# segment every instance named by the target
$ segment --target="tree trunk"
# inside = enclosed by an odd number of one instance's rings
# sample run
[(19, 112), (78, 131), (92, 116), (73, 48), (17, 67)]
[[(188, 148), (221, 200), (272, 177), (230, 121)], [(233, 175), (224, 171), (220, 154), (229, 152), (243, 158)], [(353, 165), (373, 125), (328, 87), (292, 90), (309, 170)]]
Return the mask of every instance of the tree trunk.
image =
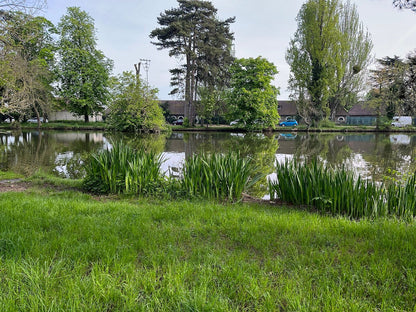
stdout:
[(85, 113), (84, 118), (85, 123), (88, 123), (89, 121), (89, 117), (87, 113), (86, 115)]

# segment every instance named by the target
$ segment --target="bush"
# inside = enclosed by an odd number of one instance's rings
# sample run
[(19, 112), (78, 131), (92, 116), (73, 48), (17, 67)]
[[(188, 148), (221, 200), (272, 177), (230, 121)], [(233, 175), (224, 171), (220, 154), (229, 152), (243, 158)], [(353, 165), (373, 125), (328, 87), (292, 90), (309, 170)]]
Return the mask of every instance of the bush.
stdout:
[(318, 122), (317, 127), (320, 128), (335, 128), (335, 122), (332, 121), (328, 119), (325, 119)]

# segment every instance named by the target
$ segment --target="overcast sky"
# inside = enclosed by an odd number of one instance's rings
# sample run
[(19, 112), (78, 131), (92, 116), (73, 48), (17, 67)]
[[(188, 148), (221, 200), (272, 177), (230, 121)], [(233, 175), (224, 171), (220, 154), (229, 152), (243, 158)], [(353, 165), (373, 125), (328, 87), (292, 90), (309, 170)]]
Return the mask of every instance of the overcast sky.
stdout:
[[(98, 39), (98, 49), (102, 50), (106, 56), (114, 61), (114, 74), (118, 74), (124, 71), (134, 71), (134, 64), (138, 63), (140, 59), (151, 59), (148, 75), (149, 84), (159, 89), (159, 99), (174, 99), (169, 95), (170, 87), (170, 77), (169, 70), (179, 64), (178, 60), (169, 57), (167, 50), (159, 50), (150, 42), (149, 33), (158, 26), (157, 18), (164, 10), (178, 6), (176, 0), (48, 0), (48, 7), (43, 15), (57, 25), (69, 6), (77, 6), (88, 13), (94, 20)], [(280, 90), (279, 100), (288, 99), (287, 82), (290, 71), (289, 67), (285, 60), (286, 49), (297, 28), (295, 18), (305, 0), (212, 0), (213, 5), (218, 9), (218, 15), (220, 19), (236, 16), (236, 22), (230, 26), (235, 35), (236, 58), (243, 58), (262, 56), (275, 64), (279, 71), (274, 83)], [(406, 10), (401, 11), (393, 7), (391, 0), (351, 0), (357, 5), (361, 20), (371, 35), (374, 46), (373, 53), (376, 58), (396, 55), (403, 57), (416, 50), (416, 13)], [(144, 69), (142, 77), (146, 77)]]

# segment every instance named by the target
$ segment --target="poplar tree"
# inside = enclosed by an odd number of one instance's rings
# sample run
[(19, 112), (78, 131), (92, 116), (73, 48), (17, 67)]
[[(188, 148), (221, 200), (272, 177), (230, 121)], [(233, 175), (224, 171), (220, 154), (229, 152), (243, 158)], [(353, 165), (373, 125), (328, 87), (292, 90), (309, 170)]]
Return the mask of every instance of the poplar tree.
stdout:
[(231, 49), (233, 34), (230, 30), (230, 25), (236, 19), (230, 18), (222, 21), (217, 18), (217, 10), (210, 1), (192, 0), (178, 0), (179, 7), (170, 9), (160, 14), (157, 21), (161, 27), (151, 31), (150, 37), (158, 40), (153, 43), (160, 49), (169, 49), (169, 56), (184, 60), (183, 64), (176, 68), (170, 70), (172, 76), (171, 80), (172, 94), (182, 93), (187, 104), (185, 111), (185, 117), (189, 118), (190, 123), (194, 124), (195, 110), (194, 103), (197, 98), (199, 85), (213, 88), (227, 81), (227, 68), (232, 62)]
[(348, 104), (354, 101), (364, 84), (362, 83), (366, 68), (370, 62), (372, 45), (370, 37), (360, 22), (356, 7), (349, 2), (343, 4), (338, 0), (310, 0), (301, 7), (297, 17), (298, 28), (290, 44), (286, 54), (286, 59), (291, 69), (291, 75), (289, 81), (289, 88), (292, 92), (292, 96), (298, 103), (298, 112), (303, 118), (307, 124), (314, 123), (334, 115), (337, 108), (341, 106), (348, 108)]

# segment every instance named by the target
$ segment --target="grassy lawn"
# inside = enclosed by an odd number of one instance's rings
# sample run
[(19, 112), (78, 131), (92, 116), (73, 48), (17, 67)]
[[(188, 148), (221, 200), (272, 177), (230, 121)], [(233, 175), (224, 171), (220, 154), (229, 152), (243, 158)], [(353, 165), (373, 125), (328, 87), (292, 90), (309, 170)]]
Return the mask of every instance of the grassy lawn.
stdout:
[(416, 300), (416, 225), (392, 220), (358, 221), (329, 217), (292, 209), (261, 204), (218, 204), (206, 201), (168, 201), (145, 199), (132, 199), (96, 198), (74, 191), (32, 190), (21, 193), (0, 193), (0, 311), (414, 311)]

